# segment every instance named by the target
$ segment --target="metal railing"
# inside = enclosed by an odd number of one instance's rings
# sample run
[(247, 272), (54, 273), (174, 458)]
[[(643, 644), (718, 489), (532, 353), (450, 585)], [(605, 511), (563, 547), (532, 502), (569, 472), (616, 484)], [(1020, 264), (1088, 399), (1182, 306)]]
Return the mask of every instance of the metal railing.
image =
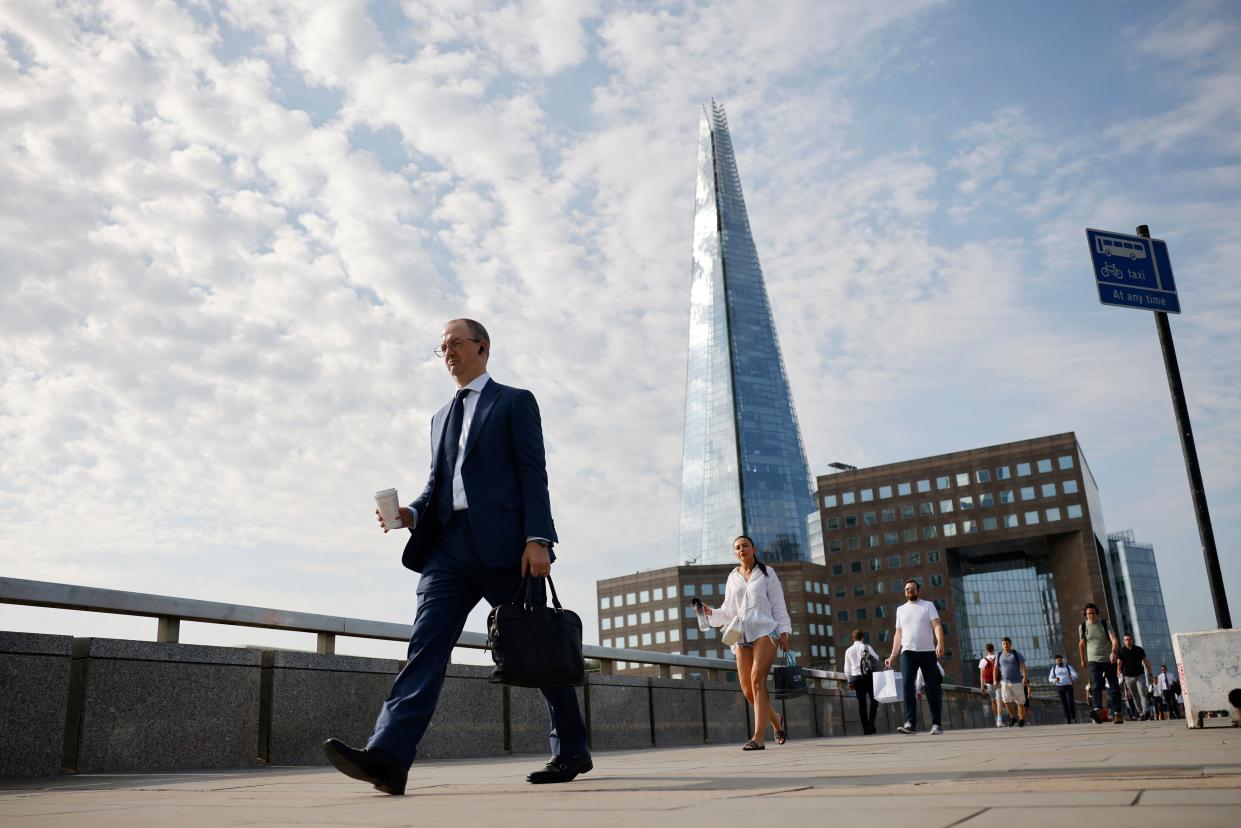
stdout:
[[(156, 641), (168, 643), (178, 642), (181, 621), (211, 623), (316, 634), (316, 653), (324, 655), (334, 654), (337, 636), (405, 642), (409, 639), (410, 626), (406, 624), (327, 615), (42, 581), (0, 577), (0, 603), (157, 618), (158, 622)], [(708, 680), (717, 680), (724, 674), (737, 672), (733, 660), (631, 649), (584, 645), (584, 658), (598, 660), (601, 674), (613, 674), (616, 662), (626, 662), (656, 666), (660, 677), (671, 678), (673, 668), (703, 672)], [(846, 681), (844, 673), (803, 667), (803, 674), (824, 684)], [(464, 631), (455, 646), (472, 649), (486, 649), (486, 634)]]

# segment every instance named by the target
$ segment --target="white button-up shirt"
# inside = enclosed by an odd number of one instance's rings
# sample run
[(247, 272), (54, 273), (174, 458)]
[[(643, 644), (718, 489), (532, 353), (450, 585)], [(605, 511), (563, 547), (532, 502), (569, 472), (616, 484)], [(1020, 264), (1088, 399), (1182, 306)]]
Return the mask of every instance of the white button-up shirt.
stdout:
[(726, 583), (724, 603), (718, 608), (713, 609), (708, 621), (712, 626), (723, 627), (740, 615), (742, 621), (742, 641), (751, 642), (765, 635), (791, 634), (791, 625), (781, 584), (773, 567), (766, 564), (766, 575), (757, 566), (752, 570), (748, 582), (738, 566), (729, 575)]
[(845, 651), (844, 672), (848, 678), (853, 678), (861, 675), (860, 665), (863, 652), (867, 652), (878, 661), (880, 660), (878, 655), (872, 647), (861, 640), (857, 640)]

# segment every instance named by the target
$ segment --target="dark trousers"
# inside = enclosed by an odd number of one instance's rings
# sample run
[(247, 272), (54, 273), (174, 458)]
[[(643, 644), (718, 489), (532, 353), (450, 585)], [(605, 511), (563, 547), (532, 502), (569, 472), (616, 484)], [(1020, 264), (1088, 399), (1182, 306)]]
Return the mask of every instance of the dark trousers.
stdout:
[[(408, 660), (394, 682), (390, 695), (384, 702), (367, 748), (379, 748), (406, 764), (411, 764), (438, 702), (451, 652), (473, 608), (484, 598), (491, 606), (512, 601), (522, 579), (518, 567), (499, 569), (484, 566), (478, 557), (466, 512), (456, 512), (443, 531), (437, 548), (423, 569), (417, 590), (418, 604), (408, 650)], [(575, 756), (587, 753), (587, 731), (574, 687), (542, 689), (549, 713), (552, 755)], [(544, 601), (544, 581), (536, 579), (535, 603)]]
[(1068, 723), (1072, 723), (1076, 721), (1075, 712), (1075, 707), (1074, 688), (1072, 684), (1061, 686), (1057, 686), (1056, 689), (1061, 701), (1063, 712)]
[(930, 708), (933, 725), (941, 725), (942, 699), (941, 691), (942, 677), (939, 670), (935, 651), (916, 651), (902, 650), (900, 657), (906, 720), (907, 726), (916, 729), (917, 723), (917, 701), (916, 678), (920, 669), (925, 685), (925, 694)]
[(1088, 662), (1091, 679), (1091, 690), (1090, 701), (1092, 709), (1099, 709), (1102, 705), (1102, 688), (1105, 678), (1107, 682), (1109, 694), (1109, 707), (1113, 715), (1120, 715), (1122, 711), (1121, 702), (1121, 693), (1117, 673), (1117, 666), (1110, 662)]
[(1169, 718), (1181, 718), (1180, 710), (1175, 697), (1175, 693), (1170, 690), (1162, 691), (1162, 696), (1165, 709), (1168, 711)]
[(862, 724), (864, 736), (876, 733), (875, 720), (879, 705), (875, 698), (873, 690), (873, 675), (869, 673), (852, 677), (853, 689), (858, 702), (859, 714)]

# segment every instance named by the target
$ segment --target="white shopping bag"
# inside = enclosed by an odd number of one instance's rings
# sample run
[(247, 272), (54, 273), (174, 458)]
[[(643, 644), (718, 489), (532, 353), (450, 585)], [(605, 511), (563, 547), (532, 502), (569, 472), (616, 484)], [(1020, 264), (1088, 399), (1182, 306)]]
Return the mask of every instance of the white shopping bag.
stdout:
[(875, 700), (882, 703), (891, 703), (903, 701), (903, 688), (901, 672), (890, 670), (873, 672), (873, 687)]

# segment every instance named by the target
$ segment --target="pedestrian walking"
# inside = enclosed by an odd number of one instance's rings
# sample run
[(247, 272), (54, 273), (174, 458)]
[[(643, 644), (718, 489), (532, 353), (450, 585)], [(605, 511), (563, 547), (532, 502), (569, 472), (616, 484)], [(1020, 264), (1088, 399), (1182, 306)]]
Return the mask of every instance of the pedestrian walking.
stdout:
[(1001, 702), (1007, 708), (1010, 717), (1009, 726), (1025, 727), (1027, 723), (1027, 700), (1028, 673), (1025, 657), (1013, 647), (1010, 637), (1005, 637), (1000, 640), (1002, 648), (996, 659), (996, 666), (1001, 688)]
[(994, 643), (986, 643), (985, 648), (985, 653), (978, 663), (980, 674), (980, 688), (990, 701), (997, 727), (1003, 726), (1003, 720), (1000, 696), (1000, 688), (995, 676), (995, 664), (996, 656)]
[(904, 679), (903, 686), (906, 721), (897, 731), (908, 735), (917, 732), (917, 693), (915, 676), (920, 669), (926, 681), (926, 696), (930, 707), (932, 719), (931, 735), (942, 734), (941, 718), (942, 708), (942, 677), (937, 661), (944, 655), (944, 632), (937, 610), (932, 602), (920, 599), (920, 583), (912, 578), (904, 583), (905, 603), (897, 608), (892, 651), (884, 664), (890, 668), (900, 655), (900, 671)]
[(873, 688), (873, 674), (879, 663), (879, 656), (872, 647), (863, 641), (864, 633), (858, 628), (852, 632), (853, 644), (846, 650), (844, 666), (849, 688), (853, 690), (857, 699), (864, 735), (872, 735), (876, 733), (875, 720), (879, 705), (875, 698)]
[(1101, 711), (1103, 684), (1107, 683), (1109, 698), (1109, 707), (1115, 724), (1121, 724), (1124, 720), (1121, 705), (1121, 695), (1117, 672), (1119, 642), (1115, 631), (1111, 629), (1107, 619), (1100, 616), (1097, 605), (1090, 601), (1084, 608), (1085, 621), (1079, 626), (1079, 652), (1081, 667), (1090, 674), (1090, 690), (1091, 718), (1096, 724), (1104, 721)]
[(1062, 655), (1057, 654), (1047, 680), (1055, 687), (1060, 699), (1067, 725), (1076, 723), (1075, 709), (1074, 684), (1077, 678), (1077, 674), (1073, 667), (1065, 661)]
[(1136, 709), (1137, 717), (1143, 719), (1148, 717), (1149, 709), (1147, 691), (1147, 683), (1154, 680), (1154, 672), (1146, 653), (1142, 647), (1135, 644), (1133, 634), (1125, 633), (1122, 646), (1118, 652), (1118, 661), (1123, 684), (1130, 700)]

